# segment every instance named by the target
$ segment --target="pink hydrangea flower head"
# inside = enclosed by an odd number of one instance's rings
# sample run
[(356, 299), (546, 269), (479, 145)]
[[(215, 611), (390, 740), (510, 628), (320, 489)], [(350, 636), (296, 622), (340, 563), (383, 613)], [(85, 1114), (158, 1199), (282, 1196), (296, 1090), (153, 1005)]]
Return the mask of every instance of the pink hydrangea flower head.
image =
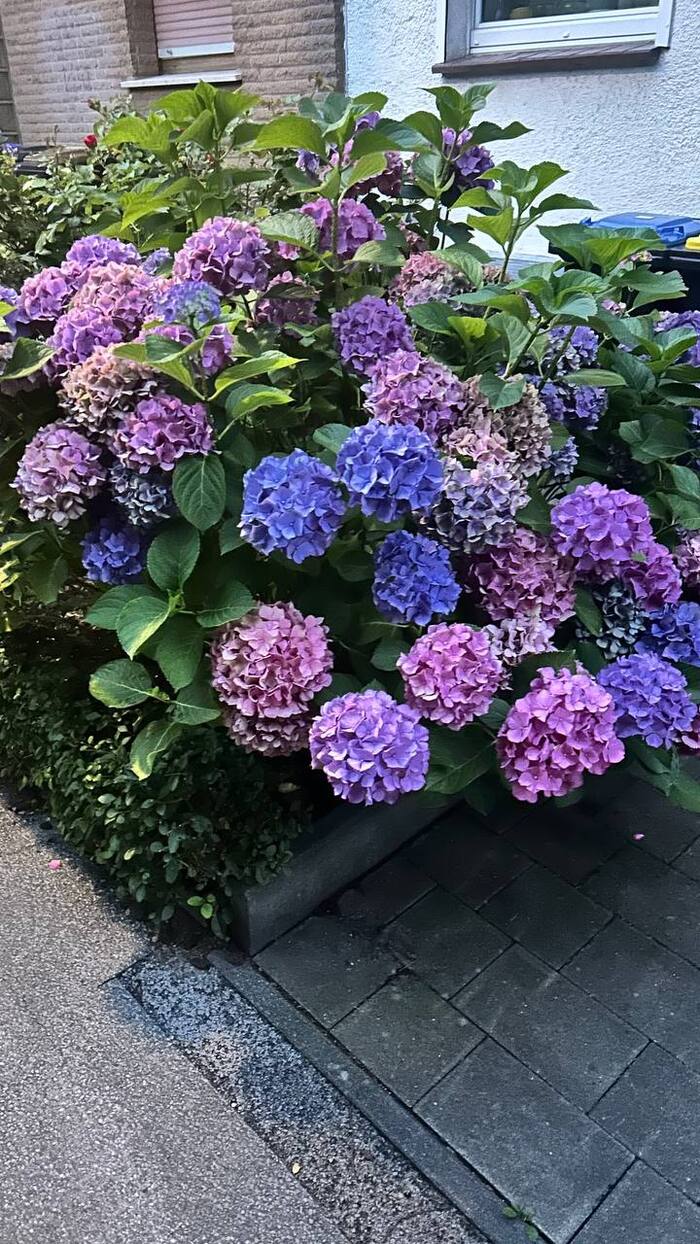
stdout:
[(645, 550), (645, 561), (631, 560), (621, 567), (620, 577), (625, 584), (632, 589), (637, 599), (648, 610), (662, 609), (664, 605), (677, 603), (680, 599), (682, 591), (682, 582), (680, 570), (674, 558), (667, 548), (658, 542), (652, 541)]
[(513, 705), (498, 734), (496, 747), (502, 769), (516, 799), (534, 804), (540, 795), (547, 797), (565, 796), (581, 786), (587, 773), (599, 775), (624, 758), (624, 746), (615, 735), (615, 711), (612, 696), (587, 673), (543, 667), (534, 679), (528, 692)]
[(18, 306), (21, 316), (24, 320), (42, 323), (53, 323), (64, 313), (75, 291), (75, 283), (69, 279), (60, 267), (50, 266), (27, 278), (21, 287)]
[(549, 417), (534, 385), (527, 383), (519, 401), (513, 405), (495, 411), (480, 390), (481, 377), (477, 375), (469, 378), (465, 383), (465, 395), (466, 411), (462, 425), (468, 430), (477, 425), (482, 433), (488, 428), (489, 434), (503, 443), (512, 457), (515, 472), (522, 480), (540, 474), (551, 456), (551, 430)]
[(214, 446), (213, 430), (208, 418), (206, 408), (202, 403), (187, 404), (177, 397), (161, 392), (138, 402), (134, 410), (126, 415), (113, 435), (113, 451), (122, 464), (143, 475), (155, 467), (168, 472), (173, 470), (177, 461), (185, 455), (208, 454)]
[(575, 610), (575, 577), (573, 560), (559, 554), (549, 538), (524, 527), (517, 527), (512, 534), (474, 558), (469, 567), (469, 578), (478, 588), (484, 608), (491, 619), (497, 621), (520, 616), (536, 614), (545, 622), (556, 625), (573, 615)]
[(292, 603), (262, 604), (218, 633), (211, 646), (212, 683), (225, 707), (225, 722), (232, 739), (247, 750), (269, 755), (286, 755), (307, 745), (312, 699), (330, 683), (333, 660), (328, 640), (328, 630), (319, 618), (303, 615)]
[(57, 320), (52, 334), (47, 340), (54, 353), (45, 366), (46, 375), (55, 384), (59, 383), (69, 369), (85, 361), (99, 347), (118, 343), (123, 339), (121, 331), (111, 319), (96, 308), (89, 306), (71, 308)]
[(490, 624), (484, 628), (494, 655), (508, 668), (516, 666), (526, 657), (556, 650), (553, 642), (554, 626), (534, 614), (506, 618), (496, 624)]
[(465, 409), (465, 393), (463, 383), (444, 365), (420, 354), (409, 343), (375, 357), (375, 365), (371, 371), (369, 381), (363, 386), (366, 407), (372, 415), (386, 423), (412, 424), (425, 433), (435, 442), (445, 433), (456, 426)]
[(424, 717), (457, 731), (487, 712), (497, 692), (503, 673), (501, 662), (495, 657), (486, 634), (467, 625), (441, 623), (430, 627), (397, 662), (405, 687), (406, 702)]
[(437, 253), (432, 251), (424, 251), (410, 256), (397, 276), (392, 280), (389, 290), (391, 299), (400, 303), (406, 308), (435, 301), (449, 303), (456, 295), (472, 288), (457, 268), (441, 259)]
[(66, 421), (85, 433), (108, 438), (126, 413), (134, 408), (139, 401), (151, 395), (157, 384), (155, 373), (145, 366), (133, 360), (116, 355), (111, 347), (100, 346), (84, 361), (65, 374), (58, 395), (58, 400), (66, 415)]
[(700, 588), (700, 532), (686, 532), (674, 552), (675, 561), (683, 581), (687, 585), (692, 588)]
[(11, 484), (19, 494), (22, 505), (32, 522), (52, 521), (59, 527), (64, 527), (85, 513), (88, 501), (97, 495), (106, 482), (106, 474), (99, 449), (80, 433), (62, 423), (54, 423), (42, 427), (27, 445), (18, 465), (17, 475)]
[(91, 266), (72, 303), (74, 308), (94, 308), (118, 328), (123, 339), (134, 339), (146, 319), (153, 314), (153, 296), (157, 288), (157, 282), (138, 265), (110, 262)]
[(326, 702), (312, 724), (309, 739), (312, 767), (324, 771), (337, 797), (354, 804), (396, 803), (403, 794), (423, 789), (429, 764), (428, 731), (420, 722), (418, 713), (408, 705), (400, 705), (384, 691), (368, 690), (363, 692), (352, 692)]
[(173, 265), (173, 275), (176, 280), (192, 279), (206, 281), (224, 295), (241, 295), (253, 290), (262, 291), (268, 285), (270, 247), (256, 226), (228, 217), (221, 216), (212, 218), (186, 240), (181, 250), (176, 254)]
[(559, 552), (575, 559), (579, 573), (603, 580), (615, 576), (620, 567), (630, 564), (636, 552), (646, 552), (653, 539), (649, 510), (644, 500), (624, 489), (611, 489), (597, 481), (578, 487), (555, 505), (552, 511), (553, 541)]

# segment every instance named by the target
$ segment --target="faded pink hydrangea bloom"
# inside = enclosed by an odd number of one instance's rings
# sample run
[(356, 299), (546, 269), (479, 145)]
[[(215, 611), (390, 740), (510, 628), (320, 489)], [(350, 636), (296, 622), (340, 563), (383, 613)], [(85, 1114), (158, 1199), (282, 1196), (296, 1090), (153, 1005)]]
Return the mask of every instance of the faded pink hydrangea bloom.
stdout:
[(413, 645), (409, 652), (399, 657), (397, 666), (403, 678), (407, 703), (428, 719), (457, 731), (487, 712), (497, 692), (503, 673), (501, 662), (494, 656), (487, 634), (461, 623), (447, 624), (432, 625)]
[(500, 543), (489, 547), (469, 563), (469, 579), (477, 585), (486, 614), (495, 621), (518, 616), (537, 614), (544, 622), (556, 624), (574, 615), (575, 606), (575, 578), (573, 560), (559, 554), (550, 539), (527, 528), (519, 527)]

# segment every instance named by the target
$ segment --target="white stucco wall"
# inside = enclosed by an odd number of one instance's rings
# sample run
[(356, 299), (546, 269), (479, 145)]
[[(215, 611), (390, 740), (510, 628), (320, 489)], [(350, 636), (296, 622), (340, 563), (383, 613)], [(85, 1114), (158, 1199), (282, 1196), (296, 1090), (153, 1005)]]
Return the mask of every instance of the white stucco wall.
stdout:
[[(655, 66), (620, 70), (537, 73), (499, 78), (485, 116), (501, 123), (516, 119), (530, 126), (533, 132), (507, 145), (509, 157), (524, 165), (542, 159), (553, 159), (572, 172), (560, 189), (591, 199), (605, 213), (628, 210), (646, 210), (700, 216), (700, 0), (676, 0), (672, 45)], [(439, 58), (438, 13), (445, 10), (443, 0), (346, 0), (347, 73), (349, 93), (378, 88), (389, 96), (388, 115), (399, 116), (418, 107), (430, 107), (431, 100), (420, 89), (443, 81), (430, 70)], [(449, 78), (456, 87), (467, 84)]]

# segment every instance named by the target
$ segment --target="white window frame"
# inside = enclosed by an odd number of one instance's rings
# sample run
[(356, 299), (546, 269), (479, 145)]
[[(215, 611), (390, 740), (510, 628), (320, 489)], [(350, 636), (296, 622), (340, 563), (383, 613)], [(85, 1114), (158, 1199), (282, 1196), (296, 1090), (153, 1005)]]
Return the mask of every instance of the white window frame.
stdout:
[(445, 44), (445, 15), (448, 20), (446, 55), (455, 55), (456, 48), (450, 48), (450, 20), (455, 34), (461, 27), (466, 37), (462, 53), (489, 54), (535, 49), (597, 48), (614, 43), (652, 43), (659, 48), (667, 48), (670, 44), (674, 0), (660, 0), (643, 8), (583, 14), (563, 15), (557, 18), (537, 18), (489, 22), (482, 22), (483, 0), (442, 0), (442, 40)]

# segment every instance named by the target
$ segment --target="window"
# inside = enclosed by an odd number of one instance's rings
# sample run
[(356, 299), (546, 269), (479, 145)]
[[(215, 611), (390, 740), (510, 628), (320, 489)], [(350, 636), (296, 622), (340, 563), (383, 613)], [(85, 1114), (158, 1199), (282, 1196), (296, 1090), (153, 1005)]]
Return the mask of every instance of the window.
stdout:
[(153, 6), (158, 58), (164, 61), (183, 58), (226, 54), (234, 51), (233, 33), (232, 0), (153, 0)]

